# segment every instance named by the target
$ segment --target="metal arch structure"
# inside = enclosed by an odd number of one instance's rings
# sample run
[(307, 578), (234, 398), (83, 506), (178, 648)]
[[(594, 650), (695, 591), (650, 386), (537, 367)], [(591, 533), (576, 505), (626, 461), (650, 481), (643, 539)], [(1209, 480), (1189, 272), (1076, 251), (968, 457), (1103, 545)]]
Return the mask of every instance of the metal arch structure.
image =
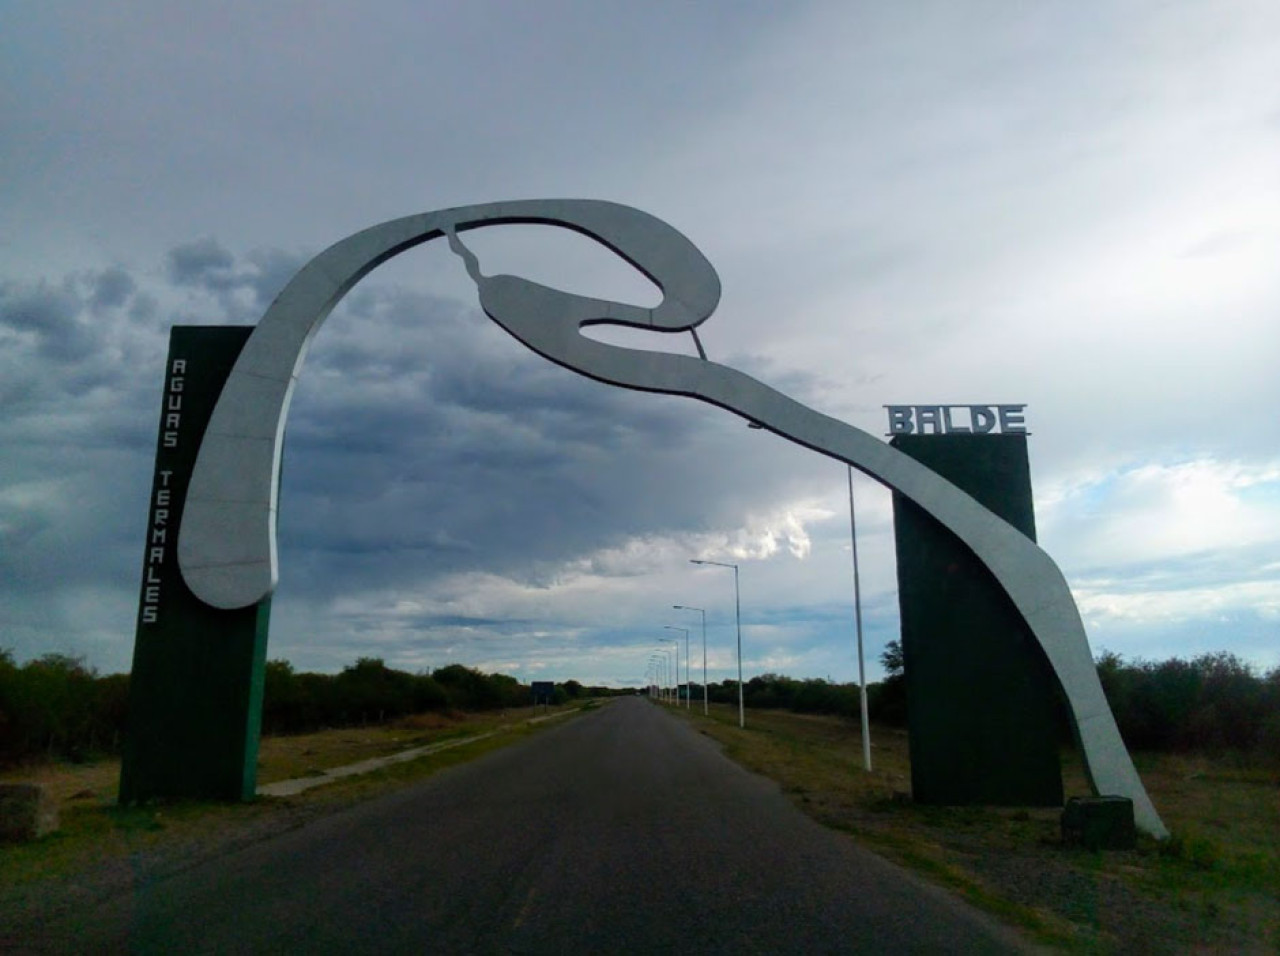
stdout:
[[(459, 207), (388, 221), (343, 239), (309, 261), (276, 298), (247, 341), (218, 400), (196, 460), (178, 540), (179, 568), (188, 587), (203, 602), (224, 610), (250, 606), (270, 596), (277, 582), (276, 511), (284, 429), (292, 392), (313, 335), (344, 295), (365, 275), (392, 256), (444, 235), (476, 284), (483, 310), (512, 336), (545, 358), (595, 380), (631, 389), (684, 396), (716, 405), (780, 436), (849, 465), (913, 502), (958, 537), (991, 572), (1037, 640), (1065, 694), (1093, 792), (1131, 798), (1137, 827), (1159, 839), (1168, 835), (1135, 769), (1098, 680), (1082, 620), (1061, 570), (1040, 547), (947, 480), (866, 432), (818, 412), (735, 369), (688, 355), (630, 349), (589, 339), (580, 331), (591, 324), (615, 324), (665, 333), (692, 332), (714, 313), (721, 286), (714, 268), (691, 241), (661, 220), (630, 207), (594, 199), (510, 201)], [(483, 226), (518, 223), (564, 227), (602, 243), (646, 275), (664, 294), (659, 305), (650, 309), (572, 294), (510, 275), (486, 276), (458, 234)]]

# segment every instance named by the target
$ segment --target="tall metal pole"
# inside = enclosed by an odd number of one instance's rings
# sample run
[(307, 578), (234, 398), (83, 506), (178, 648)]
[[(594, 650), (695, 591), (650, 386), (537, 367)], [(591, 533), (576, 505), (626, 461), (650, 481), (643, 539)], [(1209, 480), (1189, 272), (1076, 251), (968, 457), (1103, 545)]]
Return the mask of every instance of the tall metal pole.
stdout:
[(673, 609), (698, 611), (701, 615), (703, 660), (704, 716), (709, 714), (709, 706), (707, 664), (706, 621), (706, 614), (705, 609), (674, 604)]
[(686, 648), (686, 710), (691, 710), (692, 687), (691, 684), (691, 667), (688, 629), (684, 629)]
[(739, 569), (736, 563), (733, 567), (735, 582), (735, 611), (737, 635), (738, 681), (740, 728), (745, 728), (745, 716), (742, 662), (740, 604)]
[(852, 471), (852, 467), (847, 467), (847, 472), (850, 508), (851, 542), (854, 582), (855, 612), (859, 674), (861, 723), (864, 766), (869, 773), (872, 769), (871, 748), (868, 705), (865, 676), (863, 644), (863, 630), (860, 597), (860, 584)]
[(672, 652), (674, 663), (675, 682), (673, 686), (673, 705), (678, 707), (679, 701), (679, 688), (680, 680), (679, 657), (679, 641), (676, 639), (669, 639), (673, 645)]
[(709, 694), (707, 670), (706, 618), (704, 609), (699, 609), (701, 613), (702, 639), (703, 649), (704, 697), (704, 716), (709, 715)]
[[(663, 644), (672, 643), (675, 647), (674, 653), (675, 657), (674, 669), (675, 681), (673, 687), (672, 703), (678, 705), (678, 697), (679, 675), (678, 656), (679, 642), (675, 639), (665, 639), (661, 638), (659, 639)], [(663, 647), (664, 654), (668, 654), (672, 651)]]
[(745, 728), (745, 717), (744, 696), (742, 676), (741, 622), (740, 613), (740, 602), (739, 569), (738, 565), (708, 560), (690, 559), (691, 563), (702, 565), (711, 565), (733, 569), (735, 581), (735, 612), (737, 632), (738, 691), (739, 701), (739, 718), (740, 728)]
[[(689, 654), (689, 629), (676, 626), (664, 625), (664, 628), (681, 632), (684, 634), (686, 646), (686, 659), (685, 682), (687, 687), (686, 702), (686, 710), (691, 706), (691, 668)], [(678, 640), (676, 646), (678, 659)], [(677, 696), (677, 704), (680, 702)]]

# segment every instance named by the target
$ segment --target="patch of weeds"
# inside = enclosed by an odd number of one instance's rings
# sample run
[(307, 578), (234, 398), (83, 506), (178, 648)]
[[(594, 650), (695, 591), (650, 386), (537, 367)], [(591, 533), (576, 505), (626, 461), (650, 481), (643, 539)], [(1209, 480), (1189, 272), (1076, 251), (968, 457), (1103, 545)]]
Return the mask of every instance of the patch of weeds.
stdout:
[(1184, 862), (1199, 870), (1211, 870), (1218, 866), (1221, 860), (1221, 850), (1214, 841), (1195, 833), (1174, 833), (1159, 846), (1159, 855), (1167, 859)]

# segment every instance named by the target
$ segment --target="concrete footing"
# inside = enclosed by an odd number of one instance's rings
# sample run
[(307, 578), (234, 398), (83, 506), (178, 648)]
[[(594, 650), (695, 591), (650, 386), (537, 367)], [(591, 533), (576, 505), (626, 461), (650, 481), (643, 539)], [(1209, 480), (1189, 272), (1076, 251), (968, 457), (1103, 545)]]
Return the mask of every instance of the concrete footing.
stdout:
[(59, 823), (57, 805), (42, 785), (31, 783), (16, 783), (12, 784), (0, 784), (0, 842), (26, 842), (38, 839), (58, 829)]
[(1133, 800), (1120, 796), (1069, 797), (1061, 817), (1061, 831), (1064, 844), (1081, 845), (1089, 849), (1132, 849), (1136, 843)]

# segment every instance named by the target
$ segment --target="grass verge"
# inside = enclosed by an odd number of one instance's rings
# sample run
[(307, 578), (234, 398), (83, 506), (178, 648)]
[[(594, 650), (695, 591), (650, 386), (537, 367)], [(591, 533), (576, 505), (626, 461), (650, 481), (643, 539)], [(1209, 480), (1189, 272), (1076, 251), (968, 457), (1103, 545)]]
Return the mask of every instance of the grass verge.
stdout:
[[(1174, 838), (1162, 843), (1144, 838), (1133, 851), (1093, 852), (1061, 844), (1057, 808), (921, 807), (910, 802), (910, 768), (905, 731), (873, 727), (873, 773), (864, 772), (857, 722), (776, 711), (750, 711), (745, 729), (738, 728), (736, 707), (720, 706), (708, 716), (679, 713), (724, 746), (727, 755), (749, 769), (773, 779), (802, 810), (828, 826), (849, 833), (880, 854), (948, 888), (1022, 930), (1039, 944), (1071, 952), (1277, 952), (1280, 942), (1280, 779), (1274, 769), (1260, 768), (1228, 755), (1206, 756), (1136, 755), (1137, 767)], [(1062, 755), (1066, 794), (1087, 794), (1083, 768), (1074, 752)]]

